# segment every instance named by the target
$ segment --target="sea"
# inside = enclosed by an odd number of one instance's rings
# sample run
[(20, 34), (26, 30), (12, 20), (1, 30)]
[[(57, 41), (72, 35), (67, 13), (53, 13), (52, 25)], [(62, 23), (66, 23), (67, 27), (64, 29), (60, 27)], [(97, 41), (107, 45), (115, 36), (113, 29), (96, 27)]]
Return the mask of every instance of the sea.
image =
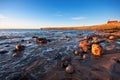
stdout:
[[(91, 35), (95, 32), (94, 31), (90, 31), (74, 30), (48, 30), (30, 29), (6, 29), (8, 30), (1, 29), (0, 32), (0, 80), (30, 80), (29, 77), (37, 78), (37, 80), (42, 80), (43, 74), (49, 69), (50, 63), (52, 63), (56, 58), (60, 58), (61, 55), (71, 54), (72, 57), (72, 54), (78, 47), (79, 42), (83, 39), (84, 36)], [(37, 44), (34, 39), (33, 37), (45, 38), (50, 40), (51, 41), (45, 44)], [(17, 44), (24, 45), (25, 47), (25, 49), (23, 51), (15, 52), (14, 51), (16, 45), (19, 45)], [(24, 79), (22, 74), (27, 75), (27, 78)], [(64, 37), (67, 36), (67, 38)], [(35, 79), (30, 79), (33, 80)]]

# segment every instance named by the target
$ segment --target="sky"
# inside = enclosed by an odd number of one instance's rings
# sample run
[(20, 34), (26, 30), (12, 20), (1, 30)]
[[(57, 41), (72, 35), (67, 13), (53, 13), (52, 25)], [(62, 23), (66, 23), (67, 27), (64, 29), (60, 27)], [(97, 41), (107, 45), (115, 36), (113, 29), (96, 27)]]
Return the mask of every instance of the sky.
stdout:
[(22, 29), (20, 28), (27, 29), (37, 29), (45, 27), (55, 27), (68, 26), (82, 26), (91, 25), (104, 24), (109, 20), (116, 20), (120, 21), (120, 0), (0, 0), (0, 29)]

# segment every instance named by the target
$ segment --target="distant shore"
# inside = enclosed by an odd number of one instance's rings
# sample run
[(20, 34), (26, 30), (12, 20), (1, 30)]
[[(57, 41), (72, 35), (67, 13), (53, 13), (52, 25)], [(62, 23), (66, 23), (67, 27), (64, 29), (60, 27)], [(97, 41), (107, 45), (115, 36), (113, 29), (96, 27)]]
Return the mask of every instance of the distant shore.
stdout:
[(88, 26), (84, 26), (70, 27), (52, 27), (40, 28), (42, 30), (100, 30), (113, 29), (117, 28), (120, 29), (120, 22), (116, 23), (106, 24), (98, 25)]

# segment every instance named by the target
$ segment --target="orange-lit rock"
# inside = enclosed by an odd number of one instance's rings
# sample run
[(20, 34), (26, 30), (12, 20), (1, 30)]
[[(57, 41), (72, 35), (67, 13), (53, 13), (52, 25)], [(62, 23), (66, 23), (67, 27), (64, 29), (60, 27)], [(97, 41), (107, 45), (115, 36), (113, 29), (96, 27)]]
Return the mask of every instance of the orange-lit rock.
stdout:
[(25, 46), (21, 45), (17, 45), (16, 44), (15, 49), (19, 51), (24, 50)]
[(80, 42), (78, 46), (85, 52), (89, 51), (88, 50), (89, 45), (90, 47), (90, 43), (86, 40), (84, 40)]
[(84, 40), (88, 40), (89, 38), (89, 36), (85, 36), (84, 39)]
[(97, 56), (101, 56), (102, 53), (102, 49), (100, 45), (98, 44), (92, 44), (92, 55)]
[(109, 36), (110, 41), (111, 40), (115, 39), (115, 36)]

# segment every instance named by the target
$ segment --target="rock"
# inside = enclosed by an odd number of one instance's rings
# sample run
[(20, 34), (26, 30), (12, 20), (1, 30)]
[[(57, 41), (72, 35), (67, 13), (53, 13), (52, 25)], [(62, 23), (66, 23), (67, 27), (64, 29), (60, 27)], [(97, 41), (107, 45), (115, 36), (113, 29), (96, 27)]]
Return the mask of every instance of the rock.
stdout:
[(32, 38), (39, 38), (37, 36), (33, 36)]
[(93, 56), (101, 56), (102, 52), (102, 47), (98, 44), (92, 44), (92, 51), (91, 51)]
[(30, 41), (26, 41), (27, 45), (28, 44), (32, 43)]
[(61, 67), (67, 67), (70, 63), (71, 60), (69, 56), (63, 56), (61, 59)]
[(92, 43), (98, 44), (99, 42), (99, 41), (97, 37), (93, 37), (92, 39)]
[(111, 40), (115, 39), (115, 36), (111, 36), (113, 35), (109, 36), (110, 41)]
[(0, 50), (0, 54), (4, 54), (9, 52), (5, 50)]
[(63, 56), (61, 59), (61, 61), (70, 61), (71, 60), (69, 56)]
[(80, 55), (80, 52), (76, 50), (75, 50), (74, 54), (76, 55)]
[(83, 52), (87, 52), (89, 48), (90, 44), (87, 40), (84, 40), (80, 42), (78, 46), (82, 49)]
[(66, 72), (70, 74), (72, 74), (74, 71), (74, 69), (72, 65), (68, 65), (66, 68)]
[(70, 38), (66, 35), (62, 37), (65, 39)]
[(86, 54), (84, 54), (82, 58), (84, 59), (88, 59), (89, 56)]
[(15, 53), (11, 56), (14, 58), (19, 57), (19, 54), (17, 53)]
[(37, 43), (41, 43), (39, 44), (43, 43), (47, 43), (47, 39), (45, 38), (35, 38), (35, 42)]
[(25, 46), (18, 44), (20, 45), (16, 45), (15, 47), (15, 50), (20, 51), (25, 49)]
[(76, 36), (79, 38), (83, 37), (82, 36), (82, 33), (80, 33)]
[(63, 61), (65, 62), (61, 62), (61, 66), (62, 68), (66, 68), (70, 63), (69, 61)]
[(84, 39), (84, 40), (88, 40), (89, 38), (89, 36), (85, 36)]
[(22, 39), (21, 42), (24, 42), (26, 40)]

